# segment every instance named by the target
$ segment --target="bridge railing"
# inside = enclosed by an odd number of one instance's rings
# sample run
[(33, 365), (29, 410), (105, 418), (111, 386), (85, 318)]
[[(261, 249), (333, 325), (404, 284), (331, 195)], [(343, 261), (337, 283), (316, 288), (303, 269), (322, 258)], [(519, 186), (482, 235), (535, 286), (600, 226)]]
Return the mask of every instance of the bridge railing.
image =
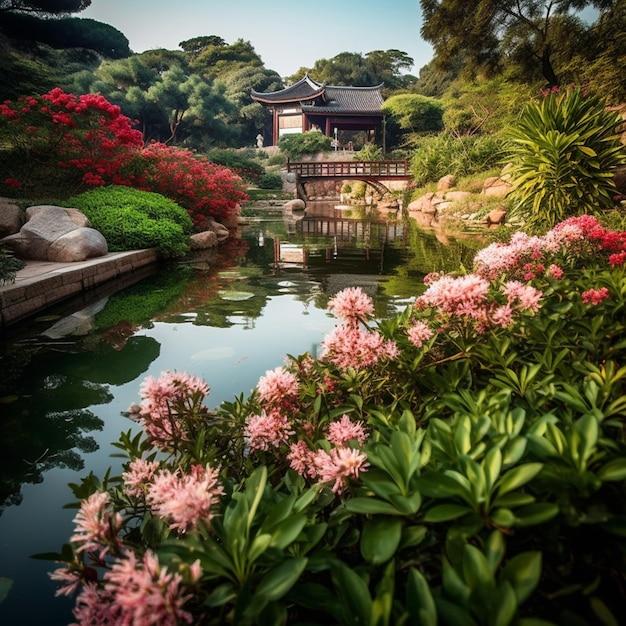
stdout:
[(369, 176), (381, 178), (405, 178), (409, 176), (408, 160), (382, 160), (380, 161), (339, 161), (317, 162), (287, 162), (287, 171), (304, 178), (311, 177), (326, 177), (349, 178), (353, 176)]

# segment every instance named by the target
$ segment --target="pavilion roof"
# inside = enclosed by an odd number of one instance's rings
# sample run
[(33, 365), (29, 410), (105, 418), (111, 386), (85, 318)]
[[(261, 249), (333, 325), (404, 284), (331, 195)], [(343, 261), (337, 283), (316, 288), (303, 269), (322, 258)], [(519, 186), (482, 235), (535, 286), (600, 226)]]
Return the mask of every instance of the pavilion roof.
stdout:
[(282, 90), (264, 93), (251, 90), (251, 96), (254, 100), (269, 104), (283, 104), (296, 102), (300, 103), (304, 112), (311, 113), (337, 113), (342, 114), (353, 113), (382, 114), (381, 108), (384, 101), (381, 94), (381, 85), (365, 87), (328, 86), (313, 79), (307, 74), (296, 83)]

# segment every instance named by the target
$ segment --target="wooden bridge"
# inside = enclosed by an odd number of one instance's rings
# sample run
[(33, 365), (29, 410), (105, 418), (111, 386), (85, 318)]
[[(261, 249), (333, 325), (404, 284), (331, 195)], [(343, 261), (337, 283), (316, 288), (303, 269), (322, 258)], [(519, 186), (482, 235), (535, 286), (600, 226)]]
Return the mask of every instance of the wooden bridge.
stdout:
[(390, 191), (381, 181), (407, 181), (412, 179), (409, 170), (408, 160), (381, 160), (377, 161), (347, 161), (295, 162), (287, 161), (287, 171), (296, 175), (296, 184), (300, 198), (306, 199), (307, 195), (304, 186), (305, 182), (328, 179), (359, 180), (369, 184), (383, 195)]

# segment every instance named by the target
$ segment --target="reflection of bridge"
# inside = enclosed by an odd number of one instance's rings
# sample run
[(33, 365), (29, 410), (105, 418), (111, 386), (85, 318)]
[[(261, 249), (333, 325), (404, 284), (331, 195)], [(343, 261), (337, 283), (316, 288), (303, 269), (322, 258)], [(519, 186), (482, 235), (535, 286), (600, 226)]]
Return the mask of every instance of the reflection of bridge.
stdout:
[(330, 179), (359, 180), (372, 186), (383, 195), (389, 191), (381, 181), (409, 181), (411, 177), (407, 160), (382, 160), (380, 161), (336, 161), (314, 162), (287, 162), (287, 171), (296, 175), (298, 194), (301, 198), (306, 199), (306, 192), (302, 183), (312, 181)]

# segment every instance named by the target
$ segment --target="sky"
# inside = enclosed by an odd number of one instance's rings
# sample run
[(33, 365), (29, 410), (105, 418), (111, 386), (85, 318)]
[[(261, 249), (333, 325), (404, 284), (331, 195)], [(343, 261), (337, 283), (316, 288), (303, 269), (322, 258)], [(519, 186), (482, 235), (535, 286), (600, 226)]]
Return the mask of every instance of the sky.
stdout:
[(109, 24), (123, 33), (129, 41), (131, 50), (137, 53), (156, 48), (177, 50), (181, 41), (200, 36), (217, 35), (229, 45), (240, 39), (250, 42), (267, 69), (274, 70), (282, 77), (293, 75), (302, 67), (312, 68), (317, 60), (331, 58), (342, 52), (365, 54), (374, 50), (398, 49), (414, 59), (414, 67), (407, 72), (418, 76), (420, 69), (432, 59), (432, 47), (420, 38), (421, 12), (418, 0), (122, 0), (92, 0), (90, 7), (74, 16), (93, 19)]

